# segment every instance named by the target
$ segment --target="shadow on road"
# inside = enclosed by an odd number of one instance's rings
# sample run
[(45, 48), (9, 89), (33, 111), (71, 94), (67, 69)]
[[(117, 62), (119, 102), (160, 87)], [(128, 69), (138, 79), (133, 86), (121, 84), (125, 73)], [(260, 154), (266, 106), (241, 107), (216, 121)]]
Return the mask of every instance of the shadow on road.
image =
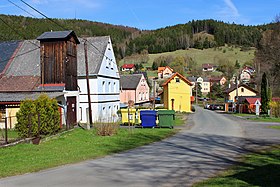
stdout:
[[(242, 165), (243, 163), (237, 159), (242, 153), (255, 153), (255, 148), (267, 146), (276, 142), (259, 140), (261, 141), (232, 137), (205, 135), (190, 134), (178, 134), (174, 140), (174, 138), (170, 139), (137, 149), (133, 151), (129, 151), (124, 154), (119, 154), (113, 157), (107, 157), (103, 160), (89, 162), (87, 166), (95, 168), (97, 177), (106, 180), (110, 180), (119, 187), (125, 183), (127, 185), (160, 186), (189, 186), (194, 183), (201, 180), (215, 175), (219, 172), (231, 165)], [(112, 174), (108, 178), (108, 173)]]

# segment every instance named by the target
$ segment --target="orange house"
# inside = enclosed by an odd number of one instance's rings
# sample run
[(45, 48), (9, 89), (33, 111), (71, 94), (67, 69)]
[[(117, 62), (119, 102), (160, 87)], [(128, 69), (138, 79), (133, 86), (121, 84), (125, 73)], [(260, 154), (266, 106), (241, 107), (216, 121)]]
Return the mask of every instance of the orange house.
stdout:
[(164, 66), (166, 67), (158, 67), (158, 79), (160, 79), (169, 78), (173, 73), (173, 69), (168, 66)]

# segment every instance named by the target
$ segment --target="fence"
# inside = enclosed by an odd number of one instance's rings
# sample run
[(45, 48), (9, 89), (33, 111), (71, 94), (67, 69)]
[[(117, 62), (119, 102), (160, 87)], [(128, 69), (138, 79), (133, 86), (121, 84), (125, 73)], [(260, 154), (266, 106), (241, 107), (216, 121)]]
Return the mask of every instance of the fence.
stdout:
[(7, 117), (1, 118), (1, 125), (0, 132), (1, 130), (0, 137), (0, 145), (5, 144), (9, 144), (7, 143), (15, 141), (20, 138), (17, 136), (17, 132), (13, 130), (14, 121), (16, 121), (16, 116), (11, 116)]

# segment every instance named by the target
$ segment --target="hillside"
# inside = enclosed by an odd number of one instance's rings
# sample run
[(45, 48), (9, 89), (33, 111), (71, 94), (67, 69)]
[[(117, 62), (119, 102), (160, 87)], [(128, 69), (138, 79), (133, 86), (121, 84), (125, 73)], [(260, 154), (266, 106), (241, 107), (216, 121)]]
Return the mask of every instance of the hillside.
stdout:
[(110, 35), (113, 43), (115, 55), (119, 59), (135, 54), (146, 52), (153, 54), (165, 52), (170, 52), (182, 49), (187, 49), (191, 48), (204, 49), (221, 46), (226, 44), (239, 46), (256, 47), (260, 41), (262, 33), (272, 25), (249, 26), (230, 24), (214, 20), (203, 20), (191, 21), (185, 24), (179, 24), (177, 25), (150, 31), (143, 31), (136, 28), (109, 24), (77, 19), (51, 19), (51, 21), (47, 19), (42, 19), (19, 16), (5, 15), (0, 15), (0, 31), (0, 41), (30, 39), (34, 39), (44, 32), (54, 30), (52, 31), (63, 30), (74, 30), (79, 37), (88, 36), (99, 36)]

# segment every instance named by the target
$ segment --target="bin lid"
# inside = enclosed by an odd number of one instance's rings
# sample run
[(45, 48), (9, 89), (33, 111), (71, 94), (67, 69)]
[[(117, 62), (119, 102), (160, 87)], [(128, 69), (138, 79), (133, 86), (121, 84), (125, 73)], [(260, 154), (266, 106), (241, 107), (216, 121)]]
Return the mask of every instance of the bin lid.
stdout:
[(174, 115), (175, 113), (175, 111), (173, 110), (159, 110), (158, 113), (158, 115), (163, 114), (167, 114)]
[(148, 115), (156, 115), (156, 112), (158, 111), (152, 110), (141, 110), (140, 113), (141, 116), (143, 114)]

